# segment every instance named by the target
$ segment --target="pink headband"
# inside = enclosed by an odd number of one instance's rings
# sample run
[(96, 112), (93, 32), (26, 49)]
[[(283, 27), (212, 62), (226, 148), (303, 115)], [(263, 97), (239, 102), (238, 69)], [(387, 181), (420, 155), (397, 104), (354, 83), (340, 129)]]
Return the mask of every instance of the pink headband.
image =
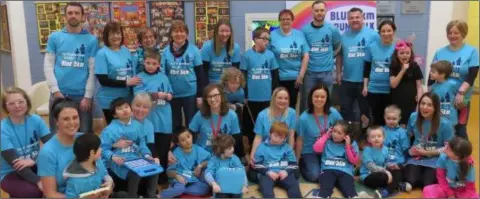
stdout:
[(411, 48), (412, 48), (412, 43), (408, 41), (400, 40), (396, 42), (395, 49), (398, 50), (403, 50), (408, 47)]

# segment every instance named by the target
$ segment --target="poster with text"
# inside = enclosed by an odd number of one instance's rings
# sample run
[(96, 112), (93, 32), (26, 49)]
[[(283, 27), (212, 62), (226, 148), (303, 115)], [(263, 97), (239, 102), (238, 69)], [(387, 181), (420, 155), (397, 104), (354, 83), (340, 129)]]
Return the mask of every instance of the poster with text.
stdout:
[(146, 2), (135, 1), (135, 2), (112, 2), (113, 10), (113, 19), (120, 21), (123, 28), (124, 38), (124, 45), (131, 50), (135, 50), (138, 46), (137, 35), (137, 31), (141, 28), (146, 27), (147, 23), (146, 16)]
[(103, 41), (103, 31), (106, 24), (110, 19), (110, 3), (104, 2), (83, 2), (81, 3), (84, 8), (85, 16), (86, 19), (83, 25), (84, 29), (88, 30), (89, 32), (97, 37), (99, 42), (99, 46), (102, 47), (104, 42)]
[(10, 40), (9, 27), (7, 13), (7, 6), (5, 5), (0, 5), (0, 30), (1, 34), (0, 43), (0, 50), (5, 51), (11, 51), (11, 45)]
[[(325, 1), (327, 5), (327, 13), (325, 16), (325, 21), (331, 23), (338, 28), (341, 33), (347, 30), (349, 27), (347, 19), (349, 10), (354, 7), (362, 9), (364, 13), (364, 21), (366, 26), (375, 30), (377, 26), (376, 9), (376, 1)], [(293, 27), (300, 30), (304, 25), (311, 23), (313, 17), (311, 8), (314, 1), (286, 1), (286, 9), (290, 9), (294, 13), (295, 17), (293, 24)]]
[(38, 32), (38, 36), (40, 47), (40, 52), (45, 52), (46, 46), (47, 46), (48, 36), (53, 32), (59, 30), (63, 28), (65, 23), (64, 13), (64, 9), (67, 3), (65, 2), (54, 2), (50, 3), (37, 3), (35, 4), (37, 20)]
[(230, 9), (228, 1), (200, 1), (195, 3), (195, 38), (197, 47), (201, 48), (204, 42), (208, 40), (213, 38), (215, 26), (217, 22), (221, 19), (225, 19), (230, 20)]
[(170, 2), (150, 2), (150, 27), (156, 32), (158, 37), (157, 41), (161, 50), (168, 44), (169, 40), (169, 36), (168, 34), (174, 20), (179, 20), (184, 21), (185, 16), (184, 13), (184, 1), (172, 1)]

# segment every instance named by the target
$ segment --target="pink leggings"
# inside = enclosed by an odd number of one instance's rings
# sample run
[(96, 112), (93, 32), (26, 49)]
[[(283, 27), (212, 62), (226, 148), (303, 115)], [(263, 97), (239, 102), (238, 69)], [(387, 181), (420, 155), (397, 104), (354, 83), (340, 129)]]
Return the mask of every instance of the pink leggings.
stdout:
[[(424, 199), (425, 198), (446, 198), (448, 197), (446, 192), (443, 190), (442, 189), (439, 184), (434, 184), (424, 187), (423, 192)], [(455, 197), (456, 198), (479, 198), (479, 195), (476, 193), (472, 191), (467, 191), (463, 188), (456, 188), (458, 189), (453, 189)]]

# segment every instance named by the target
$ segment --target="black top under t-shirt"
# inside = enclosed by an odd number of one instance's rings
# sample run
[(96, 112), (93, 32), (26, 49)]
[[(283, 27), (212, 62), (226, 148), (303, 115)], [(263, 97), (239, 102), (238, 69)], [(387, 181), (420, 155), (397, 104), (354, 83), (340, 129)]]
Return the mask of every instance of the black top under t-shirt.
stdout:
[[(416, 102), (415, 98), (417, 93), (416, 81), (423, 79), (423, 75), (419, 65), (415, 62), (410, 64), (410, 67), (406, 71), (403, 76), (397, 87), (391, 89), (391, 100), (392, 104), (396, 104), (405, 114), (402, 114), (402, 120), (408, 120), (408, 113), (416, 108)], [(401, 66), (396, 68), (390, 68), (390, 76), (397, 76), (401, 70)]]

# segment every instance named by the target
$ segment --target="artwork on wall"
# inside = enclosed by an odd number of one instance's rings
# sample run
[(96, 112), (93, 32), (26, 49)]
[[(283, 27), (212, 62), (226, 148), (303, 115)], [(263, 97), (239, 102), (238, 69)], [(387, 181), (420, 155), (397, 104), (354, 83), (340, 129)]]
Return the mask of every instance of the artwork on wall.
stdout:
[(5, 5), (0, 5), (0, 29), (1, 33), (0, 44), (0, 50), (10, 52), (11, 50), (10, 36), (9, 31), (9, 27), (7, 13), (7, 6)]
[(124, 38), (124, 45), (131, 50), (135, 50), (138, 46), (137, 35), (137, 31), (141, 28), (146, 27), (147, 22), (146, 15), (146, 6), (145, 2), (136, 1), (138, 2), (112, 2), (113, 10), (113, 19), (120, 21), (123, 28)]
[(83, 25), (84, 29), (88, 30), (91, 34), (95, 35), (98, 39), (100, 48), (102, 45), (103, 47), (103, 31), (106, 24), (110, 19), (110, 3), (104, 2), (83, 2), (81, 3), (84, 8), (85, 16), (86, 19)]
[(184, 13), (184, 1), (171, 1), (169, 2), (150, 2), (150, 27), (156, 32), (158, 37), (157, 41), (159, 44), (159, 48), (162, 49), (168, 44), (169, 40), (169, 36), (168, 34), (174, 20), (180, 20), (184, 21), (185, 16)]
[(53, 2), (51, 3), (37, 3), (35, 4), (37, 19), (38, 32), (38, 36), (40, 47), (40, 52), (45, 52), (46, 47), (47, 45), (48, 37), (51, 33), (64, 27), (64, 23), (65, 23), (63, 15), (64, 15), (64, 9), (67, 3), (65, 2)]
[(230, 19), (230, 9), (228, 1), (200, 1), (195, 3), (195, 39), (197, 47), (201, 48), (204, 42), (212, 38), (214, 33), (214, 29), (216, 24), (220, 19), (224, 18), (228, 20)]
[[(251, 38), (253, 38), (255, 29), (259, 27), (261, 27), (265, 28), (271, 32), (280, 27), (280, 24), (278, 20), (255, 20), (251, 22), (251, 26), (252, 27), (248, 28), (252, 30), (250, 34), (251, 34)], [(253, 39), (250, 47), (252, 47), (254, 44)]]

